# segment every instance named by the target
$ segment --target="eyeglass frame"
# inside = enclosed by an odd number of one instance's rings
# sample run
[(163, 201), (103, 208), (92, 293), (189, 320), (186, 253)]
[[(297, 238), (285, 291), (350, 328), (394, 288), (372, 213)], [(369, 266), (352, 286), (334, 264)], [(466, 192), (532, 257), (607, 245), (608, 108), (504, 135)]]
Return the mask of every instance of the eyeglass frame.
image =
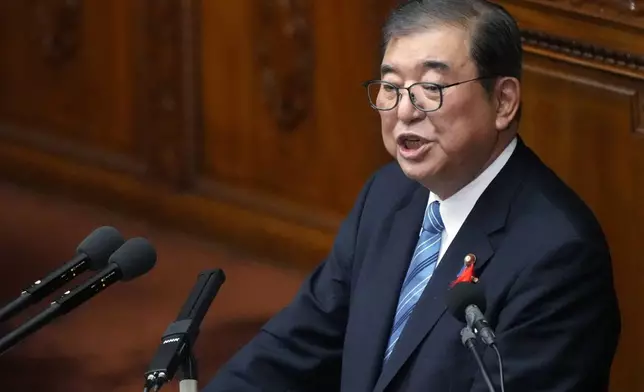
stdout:
[[(437, 111), (442, 107), (444, 98), (443, 91), (448, 88), (467, 83), (496, 77), (492, 76), (480, 76), (475, 78), (444, 85), (431, 82), (416, 82), (407, 87), (400, 87), (390, 82), (378, 79), (369, 80), (362, 83), (363, 87), (367, 90), (368, 99), (371, 107), (376, 110), (383, 111), (389, 111), (395, 109), (400, 103), (402, 96), (401, 90), (407, 90), (411, 102), (414, 107), (419, 110), (426, 113)], [(440, 102), (437, 108), (429, 110), (423, 109), (417, 106), (411, 98), (413, 95), (411, 92), (411, 88), (418, 85), (428, 85), (436, 87), (439, 91)], [(396, 102), (390, 109), (381, 109), (375, 106), (372, 102), (369, 93), (369, 85), (376, 83), (376, 82), (390, 86), (396, 90)]]

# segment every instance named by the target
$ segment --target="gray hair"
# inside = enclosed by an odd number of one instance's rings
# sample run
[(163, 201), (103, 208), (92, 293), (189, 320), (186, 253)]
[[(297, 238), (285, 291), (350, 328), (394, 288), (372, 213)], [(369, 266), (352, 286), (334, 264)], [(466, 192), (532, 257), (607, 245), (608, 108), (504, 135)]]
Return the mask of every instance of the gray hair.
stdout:
[[(514, 18), (501, 6), (484, 0), (411, 0), (403, 3), (392, 12), (385, 24), (383, 30), (383, 51), (392, 38), (408, 35), (436, 26), (445, 25), (450, 25), (470, 30), (471, 36), (471, 46), (470, 55), (476, 66), (480, 77), (514, 77), (520, 80), (522, 68), (522, 47), (520, 30)], [(492, 93), (494, 86), (494, 78), (480, 81), (487, 93)]]

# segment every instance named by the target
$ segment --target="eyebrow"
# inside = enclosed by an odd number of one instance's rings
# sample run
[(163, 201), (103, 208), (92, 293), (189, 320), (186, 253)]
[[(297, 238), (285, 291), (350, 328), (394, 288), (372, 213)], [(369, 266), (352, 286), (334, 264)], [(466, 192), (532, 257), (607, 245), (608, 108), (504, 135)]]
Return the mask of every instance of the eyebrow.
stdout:
[[(443, 73), (449, 72), (450, 68), (448, 64), (444, 62), (435, 60), (426, 60), (421, 63), (422, 67), (426, 70), (431, 70)], [(397, 69), (393, 65), (387, 64), (383, 64), (381, 67), (381, 75), (384, 76), (390, 73), (398, 73)]]

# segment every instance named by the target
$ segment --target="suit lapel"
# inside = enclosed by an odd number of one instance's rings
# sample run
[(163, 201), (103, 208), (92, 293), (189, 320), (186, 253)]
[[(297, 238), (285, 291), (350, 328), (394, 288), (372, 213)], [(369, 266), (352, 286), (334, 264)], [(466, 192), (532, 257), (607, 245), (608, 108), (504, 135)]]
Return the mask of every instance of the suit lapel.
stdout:
[(354, 389), (362, 391), (371, 391), (380, 371), (389, 334), (402, 282), (406, 273), (409, 261), (416, 245), (429, 193), (427, 189), (418, 186), (399, 210), (392, 214), (391, 221), (383, 224), (384, 230), (380, 230), (381, 236), (377, 241), (379, 250), (374, 261), (364, 265), (359, 284), (360, 289), (354, 292), (352, 322), (359, 330), (355, 331), (351, 340), (355, 353), (360, 357), (347, 361), (352, 364), (351, 373), (358, 374), (365, 384)]
[[(463, 227), (440, 262), (417, 304), (390, 358), (384, 367), (373, 392), (382, 392), (418, 346), (446, 311), (446, 295), (450, 284), (457, 276), (464, 262), (464, 258), (470, 252), (477, 256), (476, 266), (478, 271), (492, 255), (493, 251), (486, 235), (475, 226), (470, 224)], [(453, 333), (458, 334), (459, 330)]]
[[(391, 356), (384, 366), (373, 391), (382, 392), (444, 314), (446, 310), (446, 296), (451, 282), (456, 278), (464, 263), (465, 257), (470, 253), (476, 255), (475, 275), (479, 275), (494, 253), (494, 247), (490, 241), (495, 237), (491, 235), (504, 227), (509, 205), (522, 180), (530, 153), (520, 138), (516, 150), (506, 165), (481, 196), (438, 265), (401, 335)], [(407, 257), (400, 263), (408, 262), (412, 254), (393, 255), (400, 258)], [(389, 291), (388, 295), (394, 295), (393, 301), (397, 301), (400, 286), (394, 294)], [(382, 338), (387, 340), (388, 335)], [(461, 331), (453, 331), (457, 334)]]

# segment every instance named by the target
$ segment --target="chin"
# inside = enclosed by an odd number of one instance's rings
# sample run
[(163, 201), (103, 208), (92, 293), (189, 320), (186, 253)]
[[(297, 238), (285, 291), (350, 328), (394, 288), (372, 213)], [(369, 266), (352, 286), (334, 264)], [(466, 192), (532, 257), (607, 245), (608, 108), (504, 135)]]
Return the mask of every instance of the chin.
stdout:
[(423, 161), (421, 162), (415, 162), (409, 161), (399, 157), (397, 157), (397, 160), (401, 169), (406, 176), (414, 181), (423, 182), (422, 180), (429, 178), (435, 175), (436, 171), (434, 167), (428, 162)]

